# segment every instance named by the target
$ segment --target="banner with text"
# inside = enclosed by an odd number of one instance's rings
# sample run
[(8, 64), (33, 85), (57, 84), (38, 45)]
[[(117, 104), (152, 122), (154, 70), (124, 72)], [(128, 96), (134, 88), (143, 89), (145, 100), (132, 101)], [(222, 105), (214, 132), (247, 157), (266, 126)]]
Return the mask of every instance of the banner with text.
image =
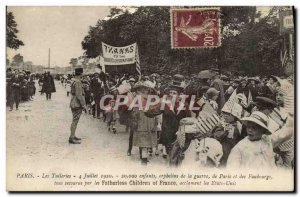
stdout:
[(105, 65), (121, 65), (132, 64), (136, 62), (136, 43), (127, 46), (121, 47), (117, 47), (111, 46), (102, 42), (102, 49), (104, 61)]

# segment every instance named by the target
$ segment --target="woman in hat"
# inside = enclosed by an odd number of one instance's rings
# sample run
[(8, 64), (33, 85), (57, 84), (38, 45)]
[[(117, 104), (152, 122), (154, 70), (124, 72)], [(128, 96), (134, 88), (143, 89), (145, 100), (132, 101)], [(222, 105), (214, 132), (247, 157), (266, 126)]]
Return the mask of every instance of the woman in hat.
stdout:
[(291, 115), (285, 127), (280, 133), (271, 134), (268, 128), (268, 117), (263, 113), (258, 111), (254, 111), (249, 117), (242, 118), (242, 122), (246, 125), (247, 135), (244, 139), (239, 142), (232, 150), (229, 156), (227, 163), (227, 167), (234, 169), (241, 168), (266, 169), (275, 168), (275, 162), (273, 149), (289, 138), (294, 134), (292, 129), (294, 124), (293, 115)]

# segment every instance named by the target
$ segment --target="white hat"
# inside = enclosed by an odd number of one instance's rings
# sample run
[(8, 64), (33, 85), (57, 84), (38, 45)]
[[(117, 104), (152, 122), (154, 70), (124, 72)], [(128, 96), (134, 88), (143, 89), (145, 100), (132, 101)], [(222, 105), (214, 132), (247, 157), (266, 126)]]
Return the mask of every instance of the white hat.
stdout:
[(237, 118), (240, 119), (242, 118), (243, 108), (238, 102), (238, 100), (241, 100), (241, 104), (245, 105), (244, 104), (244, 102), (247, 102), (247, 100), (244, 94), (236, 94), (236, 92), (235, 90), (233, 94), (224, 105), (221, 111), (224, 112), (231, 114)]
[(154, 83), (148, 80), (147, 81), (141, 82), (141, 81), (136, 83), (134, 87), (134, 89), (141, 87), (151, 88), (154, 89), (155, 85)]
[(119, 94), (124, 94), (130, 91), (131, 89), (131, 85), (128, 83), (124, 83), (122, 84), (118, 87), (117, 88)]
[(286, 79), (278, 81), (280, 85), (281, 86), (277, 87), (277, 92), (282, 94), (284, 97), (284, 107), (287, 112), (291, 114), (294, 114), (295, 105), (294, 104), (294, 86), (287, 80)]
[(213, 138), (204, 138), (199, 142), (197, 143), (197, 147), (196, 151), (199, 152), (204, 152), (208, 158), (209, 158), (213, 161), (216, 166), (217, 167), (220, 163), (220, 159), (222, 158), (223, 154), (223, 149), (221, 143), (217, 140)]
[(231, 114), (237, 118), (240, 119), (242, 118), (243, 107), (239, 104), (238, 103), (234, 103), (232, 108), (231, 110)]
[(101, 69), (97, 67), (95, 69), (95, 73), (101, 74), (99, 73), (101, 73)]
[(128, 81), (131, 82), (135, 82), (136, 80), (135, 79), (131, 77)]
[(268, 127), (269, 123), (269, 118), (263, 113), (259, 111), (254, 111), (249, 117), (245, 117), (241, 119), (243, 123), (244, 122), (245, 122), (249, 121), (254, 123), (260, 126), (266, 130), (266, 134), (271, 134), (271, 132), (270, 132)]
[(236, 98), (239, 102), (240, 100), (241, 105), (244, 105), (242, 106), (247, 107), (247, 99), (245, 95), (246, 94), (240, 93), (236, 95)]

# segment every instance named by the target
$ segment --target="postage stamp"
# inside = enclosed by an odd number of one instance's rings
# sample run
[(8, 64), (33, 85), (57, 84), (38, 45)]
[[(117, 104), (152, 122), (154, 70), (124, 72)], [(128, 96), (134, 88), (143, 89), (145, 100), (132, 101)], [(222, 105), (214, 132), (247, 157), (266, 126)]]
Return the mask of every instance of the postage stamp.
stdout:
[(199, 8), (187, 9), (184, 8), (180, 9), (170, 9), (171, 21), (171, 44), (172, 48), (209, 48), (218, 47), (221, 45), (220, 32), (220, 8)]

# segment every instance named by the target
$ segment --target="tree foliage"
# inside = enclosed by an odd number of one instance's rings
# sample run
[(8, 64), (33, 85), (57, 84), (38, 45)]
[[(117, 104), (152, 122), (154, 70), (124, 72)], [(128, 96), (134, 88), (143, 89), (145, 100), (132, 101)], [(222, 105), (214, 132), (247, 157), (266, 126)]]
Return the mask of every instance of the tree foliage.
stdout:
[(102, 54), (101, 41), (114, 46), (124, 46), (137, 42), (139, 49), (142, 72), (146, 74), (150, 72), (156, 72), (168, 74), (174, 74), (178, 72), (185, 74), (197, 73), (201, 70), (217, 65), (224, 70), (233, 70), (248, 73), (249, 75), (264, 74), (268, 74), (281, 71), (273, 68), (279, 68), (280, 62), (280, 50), (281, 40), (279, 34), (278, 20), (274, 14), (274, 9), (271, 10), (269, 15), (265, 17), (260, 17), (260, 14), (256, 11), (256, 7), (221, 7), (221, 23), (222, 43), (221, 47), (212, 49), (171, 49), (170, 24), (170, 7), (138, 7), (136, 11), (132, 14), (125, 10), (113, 8), (111, 11), (109, 20), (99, 20), (95, 26), (91, 26), (88, 34), (82, 42), (82, 47), (85, 51), (85, 55), (90, 58), (94, 58)]
[(12, 59), (12, 61), (11, 66), (16, 67), (18, 67), (24, 64), (24, 59), (22, 55), (18, 54), (16, 54)]
[(17, 24), (15, 20), (14, 16), (12, 12), (7, 12), (6, 15), (6, 41), (7, 47), (8, 47), (12, 49), (17, 49), (21, 46), (24, 46), (24, 43), (20, 40), (18, 39), (16, 34), (19, 32), (17, 28)]
[(71, 66), (73, 67), (77, 66), (78, 62), (78, 59), (76, 58), (71, 58), (69, 64), (73, 65)]

